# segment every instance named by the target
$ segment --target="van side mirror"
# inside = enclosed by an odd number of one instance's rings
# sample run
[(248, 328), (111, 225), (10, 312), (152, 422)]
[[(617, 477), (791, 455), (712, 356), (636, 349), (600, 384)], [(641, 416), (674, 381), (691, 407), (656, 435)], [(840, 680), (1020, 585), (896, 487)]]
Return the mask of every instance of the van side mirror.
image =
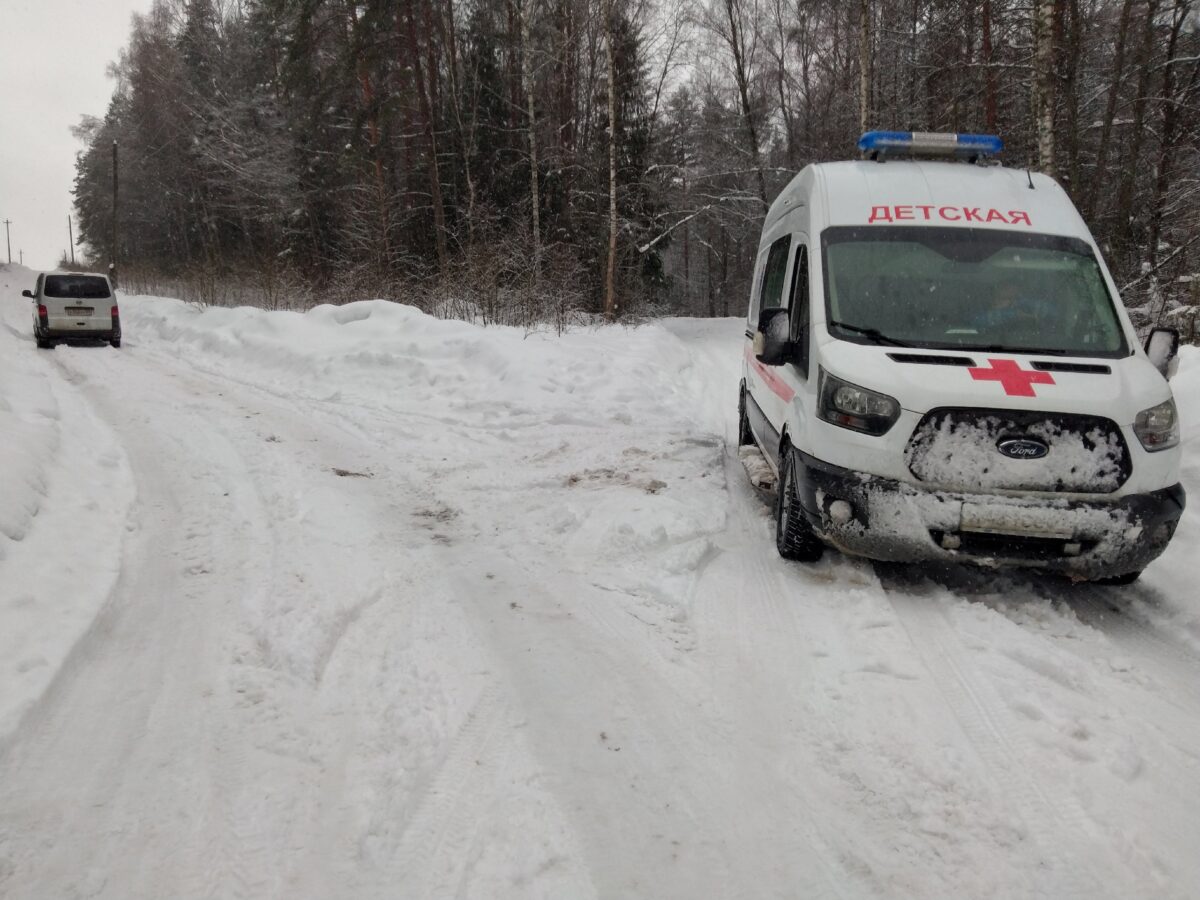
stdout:
[(787, 308), (768, 308), (761, 311), (757, 330), (753, 340), (753, 348), (756, 359), (766, 365), (777, 366), (790, 362), (793, 354), (793, 345), (790, 339), (789, 314)]
[(1145, 351), (1150, 361), (1166, 378), (1174, 374), (1172, 364), (1178, 354), (1180, 339), (1178, 331), (1174, 328), (1156, 327), (1150, 331), (1145, 343)]
[(27, 298), (34, 299), (34, 294), (30, 290), (26, 289), (22, 291), (22, 296)]

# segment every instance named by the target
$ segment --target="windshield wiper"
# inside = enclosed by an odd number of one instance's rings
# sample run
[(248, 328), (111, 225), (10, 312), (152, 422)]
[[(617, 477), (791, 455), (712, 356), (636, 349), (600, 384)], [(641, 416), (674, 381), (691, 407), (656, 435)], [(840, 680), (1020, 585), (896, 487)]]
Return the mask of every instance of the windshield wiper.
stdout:
[(891, 337), (882, 333), (878, 329), (858, 326), (838, 321), (829, 321), (828, 325), (868, 337), (878, 344), (885, 344), (902, 347), (913, 347), (913, 344)]

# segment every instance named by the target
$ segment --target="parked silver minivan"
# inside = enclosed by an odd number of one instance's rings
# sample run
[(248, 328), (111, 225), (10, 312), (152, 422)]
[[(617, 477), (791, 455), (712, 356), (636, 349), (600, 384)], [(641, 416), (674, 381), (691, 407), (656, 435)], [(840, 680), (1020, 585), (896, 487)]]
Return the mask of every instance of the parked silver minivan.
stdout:
[(121, 342), (121, 328), (117, 301), (108, 277), (101, 274), (64, 272), (40, 273), (34, 291), (24, 290), (22, 295), (34, 301), (33, 329), (38, 348), (49, 349), (59, 342), (82, 341), (105, 341), (118, 348)]

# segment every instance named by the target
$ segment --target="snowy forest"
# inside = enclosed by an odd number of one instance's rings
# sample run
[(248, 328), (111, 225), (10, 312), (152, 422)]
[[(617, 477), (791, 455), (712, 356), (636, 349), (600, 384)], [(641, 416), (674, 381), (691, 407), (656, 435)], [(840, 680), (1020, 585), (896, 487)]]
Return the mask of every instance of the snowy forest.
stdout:
[[(218, 304), (236, 302), (272, 306), (367, 297), (402, 298), (439, 314), (515, 324), (568, 320), (573, 315), (741, 314), (763, 214), (776, 193), (808, 162), (854, 158), (856, 137), (867, 128), (998, 133), (1006, 143), (1003, 163), (1052, 173), (1067, 189), (1098, 239), (1129, 306), (1193, 302), (1200, 252), (1200, 13), (1191, 0), (379, 0), (159, 0), (148, 15), (135, 17), (128, 45), (112, 68), (116, 88), (106, 114), (82, 120), (75, 190), (81, 244), (101, 266), (115, 257), (123, 285)], [(119, 150), (119, 191), (114, 229), (113, 143)]]

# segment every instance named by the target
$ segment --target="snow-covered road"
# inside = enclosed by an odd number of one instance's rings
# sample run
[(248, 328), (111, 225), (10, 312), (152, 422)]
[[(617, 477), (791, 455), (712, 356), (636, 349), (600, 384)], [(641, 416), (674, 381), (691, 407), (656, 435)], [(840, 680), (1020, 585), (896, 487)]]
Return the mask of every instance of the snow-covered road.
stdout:
[[(681, 321), (553, 336), (435, 321), (410, 308), (373, 301), (297, 314), (196, 308), (153, 298), (124, 298), (125, 347), (34, 349), (22, 290), (33, 278), (17, 266), (0, 271), (0, 896), (7, 898), (727, 898), (1200, 897), (1200, 606), (1193, 573), (1200, 517), (1190, 509), (1169, 552), (1132, 588), (1071, 587), (1046, 579), (963, 570), (937, 576), (830, 555), (814, 568), (784, 562), (773, 551), (769, 514), (728, 446), (735, 434), (740, 321)], [(1200, 497), (1200, 354), (1188, 352), (1175, 385), (1185, 417), (1186, 488)]]

